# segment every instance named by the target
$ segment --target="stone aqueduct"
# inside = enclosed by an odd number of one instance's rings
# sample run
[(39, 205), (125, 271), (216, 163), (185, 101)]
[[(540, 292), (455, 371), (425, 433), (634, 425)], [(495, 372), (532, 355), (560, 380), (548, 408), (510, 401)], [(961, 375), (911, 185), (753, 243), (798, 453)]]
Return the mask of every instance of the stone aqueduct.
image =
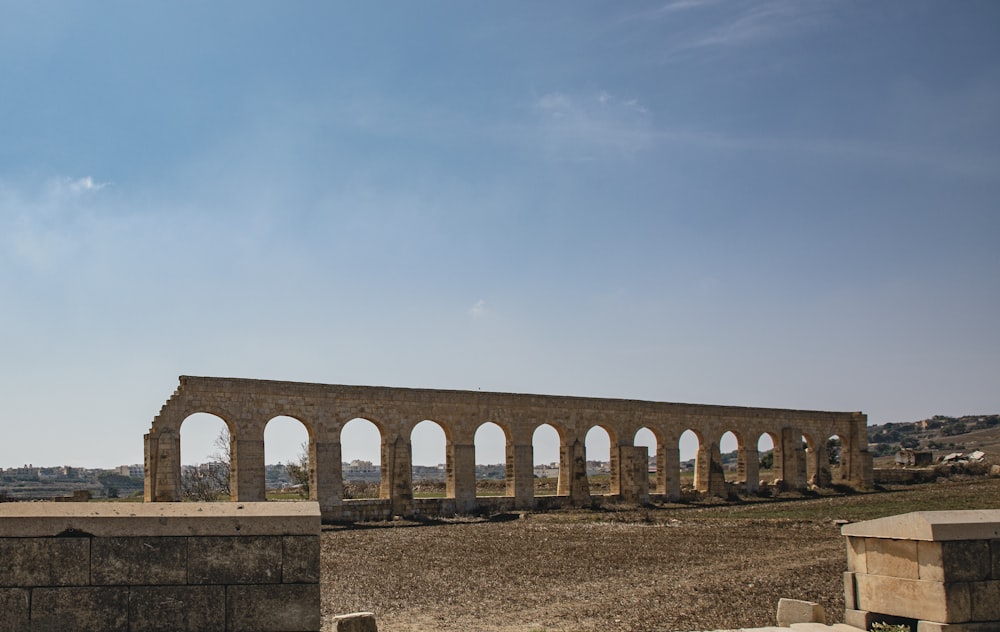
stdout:
[[(264, 428), (276, 416), (294, 417), (304, 425), (309, 434), (310, 498), (318, 502), (324, 520), (382, 519), (396, 515), (438, 515), (486, 510), (582, 505), (609, 498), (630, 502), (680, 498), (679, 441), (682, 432), (692, 430), (699, 439), (693, 486), (705, 494), (722, 495), (727, 491), (718, 442), (728, 430), (738, 438), (737, 485), (752, 493), (758, 490), (758, 437), (768, 433), (774, 444), (774, 475), (777, 484), (791, 489), (834, 484), (871, 485), (873, 464), (867, 448), (866, 416), (859, 412), (826, 412), (522, 394), (315, 384), (243, 379), (181, 376), (179, 386), (164, 405), (145, 438), (145, 501), (150, 502), (181, 500), (180, 430), (185, 419), (195, 413), (212, 413), (228, 424), (231, 441), (231, 492), (234, 501), (265, 500)], [(375, 423), (381, 434), (381, 480), (379, 500), (348, 500), (343, 498), (341, 429), (356, 417)], [(446, 435), (446, 499), (414, 499), (412, 488), (410, 433), (415, 425), (426, 419), (438, 423)], [(486, 422), (494, 422), (506, 435), (506, 496), (476, 497), (474, 433)], [(560, 438), (560, 463), (557, 495), (535, 497), (533, 481), (533, 432), (544, 423), (556, 428)], [(611, 441), (609, 496), (591, 497), (586, 472), (584, 437), (596, 425), (606, 430)], [(650, 495), (646, 448), (633, 446), (635, 434), (645, 427), (657, 438), (655, 494)], [(835, 435), (843, 441), (839, 468), (829, 467), (825, 440)]]

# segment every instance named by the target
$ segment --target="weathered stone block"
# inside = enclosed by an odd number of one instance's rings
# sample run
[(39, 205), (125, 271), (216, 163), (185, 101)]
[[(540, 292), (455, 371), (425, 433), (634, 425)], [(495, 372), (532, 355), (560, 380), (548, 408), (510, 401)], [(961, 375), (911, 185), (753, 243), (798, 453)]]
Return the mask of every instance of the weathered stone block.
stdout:
[(776, 615), (778, 626), (787, 627), (794, 623), (825, 623), (826, 619), (824, 609), (820, 604), (807, 601), (785, 598), (781, 598), (778, 603)]
[(868, 538), (865, 545), (866, 549), (867, 574), (913, 579), (919, 579), (919, 571), (917, 545), (917, 540), (906, 540), (875, 538)]
[(866, 539), (862, 537), (847, 537), (847, 558), (848, 570), (858, 573), (867, 573), (866, 552)]
[(248, 584), (277, 583), (281, 582), (282, 536), (244, 536), (230, 537), (193, 537), (188, 539), (188, 584)]
[(992, 579), (1000, 580), (1000, 539), (995, 539), (990, 542), (992, 565)]
[(281, 584), (277, 585), (254, 585), (230, 586), (226, 588), (227, 630), (235, 632), (310, 632), (320, 630), (320, 592), (318, 584)]
[(0, 538), (0, 586), (85, 586), (89, 584), (91, 537), (44, 537), (42, 538)]
[(226, 601), (225, 586), (153, 586), (151, 587), (133, 587), (130, 592), (129, 601), (129, 617), (130, 629), (135, 632), (197, 632), (205, 630), (224, 630), (226, 623)]
[(846, 624), (861, 630), (868, 630), (873, 620), (872, 613), (866, 611), (854, 609), (845, 609), (844, 622)]
[(185, 538), (177, 537), (109, 537), (93, 539), (91, 554), (91, 576), (93, 585), (182, 585), (187, 583), (187, 543)]
[(332, 632), (377, 632), (377, 624), (375, 614), (368, 612), (359, 612), (334, 617), (333, 620)]
[(0, 588), (0, 630), (7, 632), (29, 632), (29, 615), (30, 595), (28, 590), (17, 588)]
[(1000, 629), (1000, 581), (985, 581), (983, 582), (972, 582), (968, 583), (969, 588), (971, 607), (971, 620), (981, 622), (989, 621), (995, 622)]
[(285, 536), (283, 540), (282, 583), (318, 583), (320, 579), (320, 540), (318, 536)]
[(949, 584), (876, 575), (867, 575), (859, 574), (855, 576), (857, 591), (857, 605), (859, 610), (948, 623), (963, 622), (969, 621), (971, 616), (971, 608), (968, 584), (963, 583)]
[(843, 572), (844, 586), (844, 594), (845, 608), (852, 610), (856, 608), (856, 599), (855, 574), (849, 571)]
[(920, 579), (924, 580), (949, 582), (984, 581), (989, 579), (991, 574), (990, 542), (983, 540), (966, 540), (964, 541), (946, 541), (942, 542), (922, 541), (918, 542), (918, 555)]
[(31, 605), (31, 632), (128, 632), (128, 587), (63, 587), (61, 588), (37, 588), (32, 590)]

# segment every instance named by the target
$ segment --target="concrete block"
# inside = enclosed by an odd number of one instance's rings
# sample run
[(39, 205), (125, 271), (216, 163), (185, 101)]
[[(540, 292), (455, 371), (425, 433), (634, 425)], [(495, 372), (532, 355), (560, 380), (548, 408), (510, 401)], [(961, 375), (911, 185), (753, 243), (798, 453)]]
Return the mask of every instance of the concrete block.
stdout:
[(868, 630), (874, 620), (871, 612), (853, 609), (845, 609), (844, 620), (845, 624), (863, 630)]
[(29, 617), (30, 595), (28, 590), (19, 588), (0, 588), (0, 630), (7, 632), (29, 632)]
[(868, 538), (866, 544), (867, 574), (913, 579), (919, 579), (919, 571), (917, 545), (917, 540), (905, 540), (874, 538)]
[(989, 542), (984, 540), (968, 540), (937, 542), (921, 541), (917, 543), (920, 579), (932, 581), (953, 582), (965, 582), (984, 581), (990, 579), (992, 568)]
[(795, 599), (781, 598), (778, 603), (777, 612), (776, 616), (778, 625), (782, 627), (787, 627), (794, 623), (807, 622), (812, 622), (825, 623), (826, 619), (825, 615), (825, 611), (821, 605), (817, 603)]
[(844, 594), (845, 608), (850, 609), (856, 609), (856, 599), (855, 574), (849, 571), (843, 573), (844, 585)]
[(320, 515), (318, 503), (304, 501), (291, 503), (255, 502), (174, 503), (170, 502), (144, 503), (0, 503), (0, 537), (35, 537), (60, 535), (70, 529), (96, 537), (229, 535), (233, 536), (262, 535), (301, 535), (318, 534), (320, 530)]
[(979, 622), (995, 622), (1000, 629), (1000, 581), (986, 581), (984, 582), (972, 582), (968, 583), (971, 606), (971, 620)]
[(334, 617), (332, 621), (332, 628), (331, 632), (377, 632), (377, 624), (375, 614), (368, 612), (359, 612)]
[(281, 582), (282, 536), (225, 536), (223, 537), (193, 537), (188, 539), (188, 584), (256, 584)]
[(134, 632), (196, 632), (204, 630), (224, 630), (226, 623), (226, 601), (225, 586), (149, 586), (132, 588), (129, 597), (129, 617), (130, 629)]
[(280, 584), (276, 585), (260, 585), (228, 586), (226, 590), (227, 630), (235, 632), (318, 632), (320, 628), (320, 592), (318, 584)]
[(93, 585), (182, 585), (187, 583), (187, 538), (175, 537), (103, 537), (93, 539), (91, 551), (91, 577)]
[(43, 538), (0, 538), (0, 586), (24, 587), (39, 586), (85, 586), (89, 584), (91, 538), (85, 537), (45, 537)]
[(963, 583), (949, 584), (876, 575), (863, 575), (859, 574), (855, 576), (857, 591), (857, 605), (859, 610), (890, 615), (950, 623), (970, 621), (971, 608), (968, 584)]
[(128, 587), (63, 587), (61, 588), (37, 588), (32, 590), (31, 603), (31, 632), (128, 632)]
[(858, 573), (867, 573), (866, 552), (866, 539), (862, 537), (847, 537), (847, 556), (848, 570)]
[(320, 540), (318, 536), (285, 536), (283, 540), (282, 571), (282, 583), (318, 583), (320, 579)]

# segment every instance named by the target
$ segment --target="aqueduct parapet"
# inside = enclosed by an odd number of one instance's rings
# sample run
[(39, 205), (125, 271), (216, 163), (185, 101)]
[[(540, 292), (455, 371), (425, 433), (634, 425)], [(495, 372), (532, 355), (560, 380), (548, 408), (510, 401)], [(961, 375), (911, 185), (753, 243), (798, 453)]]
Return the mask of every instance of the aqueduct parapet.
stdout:
[[(236, 502), (265, 500), (264, 427), (277, 415), (297, 418), (309, 432), (311, 499), (318, 501), (324, 521), (428, 513), (464, 513), (486, 508), (532, 508), (537, 506), (582, 505), (594, 502), (587, 485), (585, 439), (592, 426), (603, 426), (610, 438), (610, 497), (641, 502), (650, 500), (646, 448), (632, 445), (637, 431), (646, 427), (657, 437), (656, 498), (677, 499), (681, 491), (678, 441), (685, 430), (693, 430), (700, 438), (693, 485), (703, 493), (721, 495), (727, 491), (718, 444), (728, 430), (738, 437), (738, 481), (749, 493), (758, 490), (758, 436), (769, 433), (774, 443), (774, 478), (787, 488), (835, 484), (869, 486), (872, 482), (872, 460), (867, 448), (866, 416), (859, 412), (827, 412), (506, 393), (316, 384), (245, 379), (181, 376), (179, 386), (155, 418), (145, 440), (145, 501), (150, 502), (181, 500), (180, 430), (185, 419), (195, 413), (212, 413), (226, 422), (231, 435), (231, 495)], [(344, 500), (340, 436), (344, 424), (358, 417), (375, 423), (381, 434), (381, 498), (376, 501)], [(413, 499), (410, 431), (422, 420), (433, 420), (443, 428), (446, 439), (447, 499)], [(474, 433), (487, 421), (500, 426), (506, 438), (506, 496), (498, 498), (476, 498)], [(558, 492), (555, 498), (534, 496), (532, 433), (544, 423), (558, 428), (561, 442)], [(835, 435), (841, 439), (840, 468), (831, 469), (825, 454), (825, 439)]]

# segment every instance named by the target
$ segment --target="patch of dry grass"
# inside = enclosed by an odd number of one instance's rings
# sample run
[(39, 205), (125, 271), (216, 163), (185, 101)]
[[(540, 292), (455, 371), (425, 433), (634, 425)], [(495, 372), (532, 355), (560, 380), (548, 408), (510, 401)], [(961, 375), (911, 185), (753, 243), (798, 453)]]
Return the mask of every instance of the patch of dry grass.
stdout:
[(843, 539), (834, 520), (867, 518), (913, 510), (937, 508), (1000, 508), (1000, 480), (930, 484), (887, 493), (811, 498), (792, 498), (730, 506), (692, 504), (658, 508), (635, 508), (531, 514), (510, 520), (460, 520), (429, 524), (407, 523), (327, 530), (322, 537), (323, 616), (361, 610), (375, 611), (381, 632), (429, 630), (477, 630), (503, 632), (617, 630), (702, 630), (772, 625), (779, 597), (806, 599), (823, 603), (831, 620), (838, 621), (843, 615), (842, 572), (846, 568)]

